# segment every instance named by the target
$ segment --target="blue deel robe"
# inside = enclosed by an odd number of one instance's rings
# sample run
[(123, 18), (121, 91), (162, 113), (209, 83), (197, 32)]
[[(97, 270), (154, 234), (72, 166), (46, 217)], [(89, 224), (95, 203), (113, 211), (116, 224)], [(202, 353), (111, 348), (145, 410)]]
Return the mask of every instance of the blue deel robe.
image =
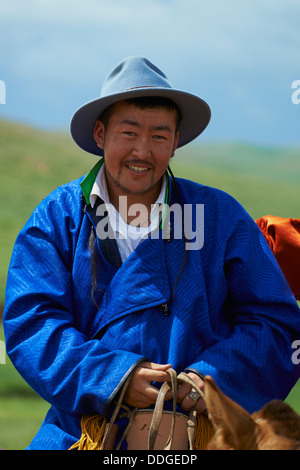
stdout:
[[(165, 364), (169, 362), (178, 373), (184, 370), (210, 374), (222, 390), (250, 412), (258, 409), (271, 399), (284, 399), (299, 378), (299, 367), (292, 362), (292, 342), (300, 337), (300, 315), (296, 301), (265, 239), (254, 221), (232, 197), (222, 191), (177, 178), (177, 191), (170, 180), (169, 203), (186, 204), (204, 204), (204, 243), (201, 249), (188, 250), (183, 272), (176, 284), (184, 258), (184, 240), (174, 236), (175, 228), (171, 217), (171, 241), (162, 237), (143, 240), (118, 270), (103, 257), (98, 239), (98, 283), (95, 293), (97, 307), (91, 298), (91, 257), (88, 245), (92, 222), (82, 196), (81, 179), (58, 188), (39, 204), (16, 240), (8, 275), (4, 316), (4, 323), (7, 351), (15, 367), (32, 388), (51, 405), (43, 424), (28, 449), (67, 449), (79, 439), (81, 415), (98, 413), (104, 416), (111, 415), (114, 400), (125, 380), (137, 365), (144, 360)], [(167, 302), (169, 310), (166, 315), (160, 307)]]

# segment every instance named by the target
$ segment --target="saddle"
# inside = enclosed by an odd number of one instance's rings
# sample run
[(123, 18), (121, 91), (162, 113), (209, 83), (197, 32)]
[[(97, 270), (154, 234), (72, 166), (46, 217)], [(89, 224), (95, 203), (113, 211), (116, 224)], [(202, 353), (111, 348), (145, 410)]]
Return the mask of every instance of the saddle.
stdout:
[[(69, 449), (88, 450), (120, 450), (125, 439), (127, 443), (127, 450), (201, 450), (206, 448), (214, 433), (213, 426), (207, 413), (197, 414), (195, 405), (187, 415), (176, 411), (177, 393), (178, 382), (187, 383), (203, 397), (203, 393), (192, 379), (185, 373), (176, 374), (173, 369), (169, 369), (170, 381), (163, 384), (159, 392), (154, 409), (130, 409), (123, 401), (125, 394), (130, 382), (131, 377), (125, 382), (109, 423), (99, 415), (89, 416), (83, 416), (81, 422), (82, 432), (81, 439)], [(117, 416), (121, 418), (128, 418), (128, 424), (116, 446), (116, 439), (118, 427), (115, 423)], [(172, 411), (164, 410), (165, 396), (170, 389), (173, 393), (173, 404)]]

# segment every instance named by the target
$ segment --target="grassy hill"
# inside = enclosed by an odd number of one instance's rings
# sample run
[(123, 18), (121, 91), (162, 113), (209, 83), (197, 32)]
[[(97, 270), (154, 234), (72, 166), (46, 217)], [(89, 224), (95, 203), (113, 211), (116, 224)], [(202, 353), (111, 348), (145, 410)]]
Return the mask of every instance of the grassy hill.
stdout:
[[(70, 136), (66, 134), (45, 132), (16, 123), (0, 121), (0, 160), (1, 164), (0, 183), (0, 196), (2, 203), (0, 207), (0, 304), (3, 303), (6, 274), (15, 238), (35, 207), (45, 196), (59, 185), (77, 178), (86, 173), (98, 159), (82, 151), (74, 144)], [(257, 218), (263, 215), (272, 213), (279, 216), (300, 217), (300, 166), (299, 149), (264, 148), (252, 145), (231, 143), (215, 144), (205, 144), (197, 143), (178, 150), (172, 164), (175, 175), (193, 179), (198, 182), (223, 189), (231, 194), (243, 204), (253, 218)]]
[(184, 158), (177, 158), (174, 162), (174, 168), (187, 177), (202, 183), (222, 189), (232, 195), (243, 205), (253, 218), (257, 218), (267, 214), (272, 214), (284, 217), (300, 218), (300, 149), (272, 148), (243, 144), (230, 143), (208, 145), (200, 144), (191, 145), (182, 150)]
[(10, 257), (15, 239), (19, 231), (25, 223), (36, 206), (45, 196), (59, 185), (75, 179), (84, 174), (96, 163), (97, 159), (81, 152), (68, 136), (62, 134), (44, 132), (22, 125), (0, 121), (0, 160), (1, 164), (0, 185), (0, 195), (2, 203), (0, 209), (0, 303), (3, 302), (5, 281)]

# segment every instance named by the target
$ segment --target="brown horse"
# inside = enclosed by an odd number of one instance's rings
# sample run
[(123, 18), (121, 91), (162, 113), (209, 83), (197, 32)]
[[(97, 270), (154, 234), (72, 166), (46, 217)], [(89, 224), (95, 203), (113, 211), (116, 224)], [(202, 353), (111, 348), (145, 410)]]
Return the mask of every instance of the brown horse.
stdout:
[(208, 411), (215, 429), (215, 433), (207, 448), (209, 450), (300, 450), (300, 416), (287, 404), (278, 400), (271, 401), (260, 410), (251, 415), (244, 409), (224, 394), (219, 389), (211, 377), (207, 376), (205, 379), (205, 398)]

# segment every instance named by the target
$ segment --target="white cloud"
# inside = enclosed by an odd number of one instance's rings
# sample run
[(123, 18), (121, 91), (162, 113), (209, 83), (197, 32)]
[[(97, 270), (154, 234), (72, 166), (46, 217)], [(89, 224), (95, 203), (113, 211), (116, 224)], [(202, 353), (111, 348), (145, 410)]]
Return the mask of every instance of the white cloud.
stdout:
[(53, 24), (68, 23), (74, 24), (87, 23), (91, 25), (96, 23), (103, 22), (117, 26), (126, 23), (135, 23), (137, 18), (147, 21), (155, 18), (159, 20), (159, 16), (167, 12), (170, 6), (167, 2), (159, 2), (155, 0), (151, 0), (147, 2), (141, 2), (137, 0), (128, 0), (125, 2), (122, 0), (86, 0), (83, 2), (75, 2), (71, 0), (25, 0), (2, 0), (5, 4), (1, 8), (1, 17), (6, 19), (19, 18), (26, 20), (49, 22)]
[(175, 0), (165, 1), (151, 0), (142, 2), (138, 0), (87, 0), (80, 2), (65, 0), (5, 0), (2, 6), (2, 39), (11, 52), (11, 57), (18, 57), (25, 49), (29, 62), (43, 64), (38, 73), (47, 72), (47, 63), (54, 61), (59, 65), (65, 61), (73, 63), (71, 55), (80, 60), (85, 56), (87, 62), (94, 59), (97, 52), (102, 58), (111, 57), (111, 64), (128, 55), (144, 52), (170, 67), (170, 71), (176, 70), (179, 80), (189, 74), (186, 70), (202, 64), (214, 71), (222, 67), (249, 70), (260, 67), (276, 70), (280, 67), (288, 66), (296, 69), (296, 59), (300, 46), (300, 36), (297, 22), (300, 15), (300, 3), (295, 0), (257, 0), (238, 2), (234, 0)]

